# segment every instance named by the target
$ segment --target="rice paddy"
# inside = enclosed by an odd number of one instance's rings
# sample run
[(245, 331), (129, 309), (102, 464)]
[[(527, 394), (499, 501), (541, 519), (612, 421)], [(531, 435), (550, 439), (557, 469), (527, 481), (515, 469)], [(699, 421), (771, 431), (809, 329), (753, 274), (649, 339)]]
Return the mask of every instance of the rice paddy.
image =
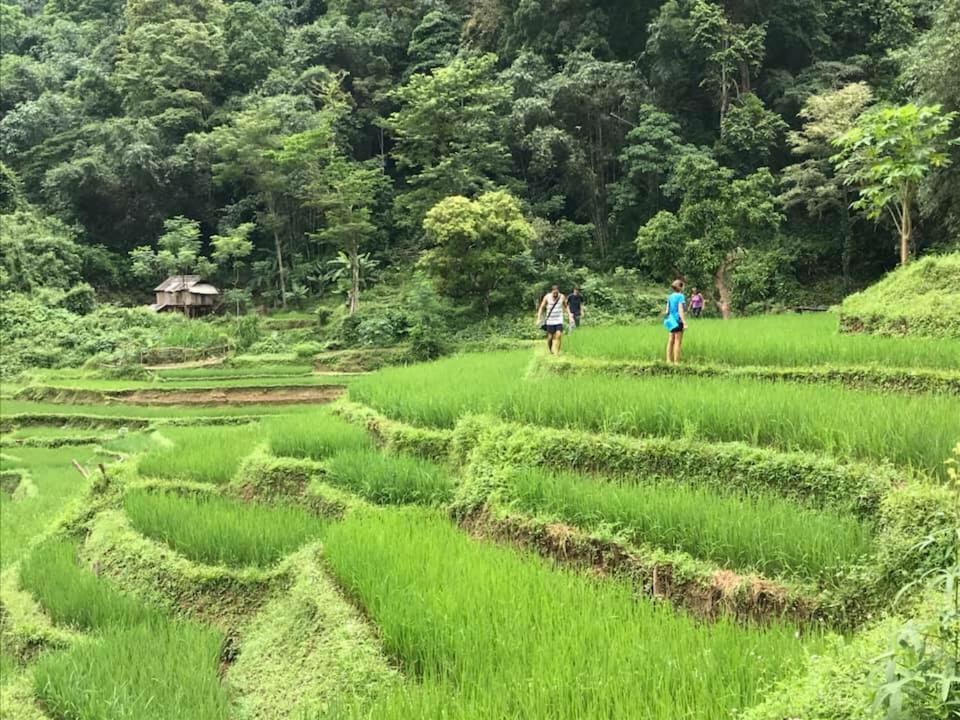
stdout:
[(816, 648), (816, 638), (798, 639), (795, 627), (774, 623), (764, 628), (744, 629), (724, 620), (706, 627), (666, 606), (636, 600), (627, 584), (600, 582), (552, 569), (538, 559), (518, 555), (511, 550), (472, 543), (440, 516), (422, 512), (399, 512), (353, 517), (330, 527), (325, 538), (326, 555), (337, 578), (378, 624), (387, 651), (401, 662), (410, 681), (369, 708), (354, 709), (353, 717), (398, 718), (597, 718), (634, 717), (641, 707), (644, 719), (725, 717), (734, 709), (751, 705), (764, 685), (797, 667), (806, 649)]
[(404, 455), (387, 455), (371, 449), (353, 449), (340, 451), (332, 456), (327, 465), (328, 470), (327, 481), (337, 486), (350, 491), (374, 503), (387, 505), (396, 504), (439, 504), (450, 500), (454, 490), (453, 479), (446, 469), (426, 460)]
[(244, 456), (263, 439), (262, 429), (256, 424), (234, 426), (188, 427), (168, 427), (159, 431), (154, 448), (140, 458), (138, 469), (143, 476), (172, 480), (189, 480), (219, 484), (227, 482), (232, 478)]
[(299, 507), (263, 507), (206, 494), (191, 496), (135, 491), (127, 494), (124, 500), (124, 509), (134, 527), (143, 534), (164, 543), (192, 560), (206, 564), (240, 567), (251, 566), (267, 567), (319, 535), (324, 523)]
[[(3, 399), (0, 511), (1, 693), (20, 702), (10, 720), (109, 720), (274, 720), (454, 718), (465, 720), (735, 719), (770, 696), (774, 681), (791, 680), (809, 658), (837, 650), (828, 628), (858, 634), (860, 622), (882, 615), (898, 588), (880, 585), (873, 564), (884, 562), (883, 577), (907, 575), (885, 544), (926, 532), (931, 507), (902, 489), (943, 489), (944, 463), (960, 436), (960, 397), (943, 392), (844, 389), (820, 375), (807, 384), (730, 376), (613, 376), (588, 369), (562, 376), (538, 348), (456, 356), (349, 378), (349, 405), (332, 409), (313, 403), (157, 407), (96, 400), (96, 393), (155, 388), (200, 390), (330, 383), (302, 361), (287, 366), (255, 357), (249, 365), (160, 368), (146, 381), (105, 380), (86, 371), (37, 371), (34, 383), (94, 392), (84, 404)], [(696, 322), (685, 340), (685, 362), (778, 369), (817, 366), (960, 372), (956, 342), (839, 336), (823, 315)], [(664, 332), (658, 327), (587, 328), (564, 341), (569, 358), (658, 360)], [(702, 483), (672, 466), (628, 473), (612, 454), (663, 445), (664, 451), (716, 453), (716, 477)], [(571, 446), (556, 460), (592, 471), (580, 474), (554, 469), (550, 452), (522, 451), (523, 438), (548, 437)], [(89, 444), (25, 448), (16, 442), (54, 444), (90, 438)], [(589, 465), (572, 462), (584, 442), (592, 442)], [(755, 483), (760, 461), (777, 478)], [(614, 436), (658, 438), (649, 444)], [(494, 447), (509, 435), (516, 448)]]
[(872, 540), (871, 530), (852, 517), (801, 508), (776, 496), (748, 497), (720, 494), (709, 490), (656, 481), (628, 479), (608, 479), (522, 468), (511, 474), (504, 494), (513, 507), (534, 515), (543, 514), (588, 530), (603, 530), (624, 536), (630, 541), (683, 552), (743, 571), (754, 571), (769, 575), (823, 576), (870, 553)]
[(347, 450), (362, 450), (371, 448), (373, 444), (369, 435), (362, 429), (347, 423), (326, 411), (319, 411), (306, 416), (295, 416), (271, 419), (266, 425), (266, 434), (271, 452), (279, 456), (320, 460), (327, 458), (337, 452)]
[[(790, 367), (820, 365), (849, 366), (877, 364), (886, 367), (960, 369), (960, 341), (943, 338), (905, 338), (864, 335), (841, 335), (838, 331), (838, 318), (832, 313), (747, 317), (728, 320), (703, 319), (694, 321), (684, 335), (683, 352), (688, 361), (738, 365), (755, 365)], [(659, 322), (628, 327), (588, 327), (564, 340), (564, 349), (573, 356), (626, 360), (659, 359), (664, 355), (665, 334)]]

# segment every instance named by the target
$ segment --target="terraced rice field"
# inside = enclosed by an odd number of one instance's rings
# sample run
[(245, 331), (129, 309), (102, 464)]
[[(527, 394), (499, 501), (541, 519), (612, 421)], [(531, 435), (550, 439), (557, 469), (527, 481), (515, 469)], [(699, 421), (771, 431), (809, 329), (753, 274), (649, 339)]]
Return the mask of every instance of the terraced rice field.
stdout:
[[(349, 379), (349, 397), (327, 404), (154, 406), (91, 400), (90, 392), (125, 393), (141, 386), (72, 372), (39, 378), (62, 402), (4, 398), (0, 411), (0, 533), (0, 708), (13, 720), (353, 718), (602, 719), (613, 718), (771, 720), (812, 716), (800, 690), (824, 667), (838, 668), (835, 683), (861, 718), (879, 720), (856, 655), (905, 579), (934, 568), (943, 555), (936, 542), (915, 553), (915, 544), (960, 523), (943, 466), (960, 436), (960, 397), (948, 390), (960, 377), (959, 345), (834, 336), (823, 317), (783, 317), (693, 326), (686, 361), (711, 366), (711, 376), (609, 373), (595, 360), (657, 360), (662, 333), (646, 328), (599, 328), (574, 334), (564, 365), (533, 351), (464, 355)], [(296, 365), (264, 368), (167, 368), (153, 382), (202, 390), (268, 379), (272, 387), (296, 387), (311, 369)], [(865, 383), (777, 379), (780, 368), (841, 363)], [(933, 369), (941, 390), (933, 393), (895, 378)], [(724, 370), (750, 365), (771, 371), (748, 377)]]

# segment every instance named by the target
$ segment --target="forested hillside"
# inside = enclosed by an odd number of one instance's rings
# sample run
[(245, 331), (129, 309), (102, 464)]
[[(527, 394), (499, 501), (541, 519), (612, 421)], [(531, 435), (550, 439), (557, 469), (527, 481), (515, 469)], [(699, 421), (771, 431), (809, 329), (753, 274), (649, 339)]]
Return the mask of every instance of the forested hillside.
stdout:
[(745, 307), (822, 286), (826, 301), (865, 284), (910, 255), (956, 246), (960, 231), (960, 151), (955, 111), (960, 110), (960, 0), (637, 0), (237, 0), (2, 0), (2, 88), (0, 136), (3, 261), (0, 290), (17, 293), (87, 281), (103, 293), (142, 293), (170, 272), (198, 271), (232, 289), (231, 304), (289, 306), (328, 293), (346, 279), (352, 310), (365, 283), (390, 268), (422, 269), (452, 302), (493, 312), (519, 307), (518, 295), (534, 280), (568, 275), (572, 267), (604, 272), (625, 266), (660, 282), (676, 271)]

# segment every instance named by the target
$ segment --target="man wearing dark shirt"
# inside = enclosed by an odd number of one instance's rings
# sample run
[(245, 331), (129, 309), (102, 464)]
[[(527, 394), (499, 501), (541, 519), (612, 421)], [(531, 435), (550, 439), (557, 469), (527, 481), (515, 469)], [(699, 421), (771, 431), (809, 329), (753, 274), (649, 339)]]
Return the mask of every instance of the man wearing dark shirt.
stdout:
[(578, 287), (574, 287), (572, 293), (568, 296), (567, 301), (569, 310), (573, 318), (573, 327), (579, 327), (581, 318), (584, 308), (583, 299)]

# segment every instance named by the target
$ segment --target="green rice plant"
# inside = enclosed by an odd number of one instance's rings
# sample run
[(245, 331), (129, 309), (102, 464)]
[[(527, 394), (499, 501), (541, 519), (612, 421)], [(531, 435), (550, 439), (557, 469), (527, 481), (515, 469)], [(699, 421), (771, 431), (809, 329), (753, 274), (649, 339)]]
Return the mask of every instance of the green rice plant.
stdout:
[[(939, 368), (953, 370), (960, 368), (960, 340), (944, 338), (903, 338), (839, 334), (837, 316), (832, 313), (795, 315), (769, 315), (728, 320), (706, 319), (691, 321), (683, 341), (684, 362), (705, 362), (736, 365), (785, 366), (842, 365), (878, 365), (903, 368)], [(564, 350), (572, 355), (623, 360), (659, 360), (664, 356), (667, 335), (660, 323), (652, 323), (627, 327), (586, 327), (564, 340)]]
[(35, 548), (22, 563), (20, 570), (20, 584), (44, 606), (55, 623), (85, 630), (100, 630), (105, 628), (128, 627), (160, 617), (158, 612), (148, 608), (135, 598), (115, 589), (89, 571), (77, 565), (77, 546), (74, 542), (50, 540)]
[(567, 473), (551, 473), (535, 467), (511, 472), (504, 493), (513, 506), (529, 514), (545, 514), (589, 531), (610, 527), (635, 543), (647, 543), (715, 562), (724, 567), (775, 575), (784, 574), (805, 577), (824, 577), (840, 566), (854, 561), (871, 552), (871, 529), (850, 516), (802, 508), (777, 496), (746, 497), (722, 494), (710, 489), (633, 478), (605, 479)]
[(449, 501), (453, 495), (454, 483), (450, 474), (445, 468), (423, 459), (408, 455), (386, 454), (370, 449), (352, 449), (339, 452), (332, 456), (327, 464), (328, 474), (326, 480), (332, 484), (350, 491), (372, 502), (385, 505), (396, 504), (436, 504)]
[(191, 559), (202, 563), (235, 566), (269, 566), (320, 534), (324, 526), (324, 521), (295, 506), (265, 506), (250, 504), (213, 495), (182, 496), (141, 491), (129, 492), (124, 499), (124, 508), (134, 528), (143, 534), (167, 545)]
[(274, 455), (301, 458), (324, 459), (341, 450), (370, 448), (374, 445), (367, 431), (346, 422), (324, 409), (309, 415), (274, 418), (265, 424), (270, 450)]
[(4, 650), (0, 649), (0, 687), (2, 687), (16, 676), (20, 669), (19, 664), (16, 658), (8, 653)]
[(95, 638), (78, 643), (65, 652), (42, 655), (34, 670), (34, 690), (52, 717), (90, 720), (179, 720), (188, 717), (192, 720), (226, 720), (229, 716), (229, 698), (219, 682), (218, 670), (223, 638), (217, 630), (182, 621), (158, 620), (129, 627), (113, 627), (104, 630)]
[(332, 572), (377, 625), (384, 645), (408, 673), (409, 681), (387, 692), (371, 704), (338, 709), (333, 717), (393, 718), (560, 719), (594, 720), (639, 717), (649, 720), (728, 717), (733, 710), (750, 706), (769, 683), (799, 667), (807, 650), (819, 647), (817, 637), (799, 637), (795, 627), (775, 621), (763, 627), (742, 627), (725, 618), (706, 626), (665, 604), (635, 598), (629, 583), (596, 579), (553, 568), (542, 559), (510, 549), (475, 542), (449, 524), (440, 514), (411, 509), (352, 514), (327, 530), (324, 553)]
[(272, 364), (249, 367), (213, 366), (181, 368), (169, 368), (156, 371), (156, 376), (162, 380), (193, 380), (200, 381), (212, 379), (233, 379), (242, 378), (265, 377), (299, 376), (311, 374), (313, 370), (312, 366), (305, 364), (294, 365)]
[(169, 418), (195, 418), (276, 415), (311, 414), (316, 412), (316, 404), (282, 404), (203, 406), (159, 406), (128, 404), (112, 404), (108, 405), (41, 402), (25, 400), (4, 400), (0, 405), (0, 416), (10, 416), (20, 414), (79, 415), (114, 418), (152, 419)]
[(225, 483), (232, 478), (244, 456), (250, 453), (262, 439), (263, 433), (258, 424), (234, 426), (164, 427), (160, 433), (165, 443), (154, 448), (141, 458), (138, 465), (139, 474), (147, 477), (215, 483)]
[(350, 399), (374, 407), (387, 415), (425, 426), (453, 427), (461, 416), (470, 412), (495, 412), (509, 394), (522, 380), (531, 359), (530, 351), (512, 351), (457, 356), (419, 365), (388, 368), (371, 375), (356, 379), (349, 389)]
[(688, 437), (714, 441), (737, 441), (780, 449), (821, 451), (842, 459), (885, 460), (943, 477), (943, 463), (960, 434), (960, 399), (948, 396), (896, 396), (831, 387), (771, 384), (753, 380), (714, 378), (621, 378), (594, 376), (557, 388), (557, 383), (543, 380), (519, 384), (501, 408), (503, 417), (539, 425), (567, 428), (572, 433), (581, 428), (637, 435)]
[(348, 384), (351, 378), (342, 376), (305, 374), (301, 375), (259, 376), (239, 377), (222, 377), (191, 379), (177, 378), (160, 382), (151, 380), (87, 378), (79, 379), (54, 379), (32, 388), (40, 387), (79, 391), (90, 391), (106, 393), (120, 393), (138, 390), (191, 390), (214, 389), (306, 387)]
[(5, 493), (0, 493), (0, 568), (5, 568), (20, 558), (26, 550), (30, 539), (42, 532), (57, 515), (63, 512), (63, 507), (83, 494), (92, 480), (80, 474), (73, 465), (74, 460), (89, 469), (95, 457), (95, 448), (91, 446), (64, 446), (56, 448), (15, 448), (8, 451), (15, 454), (15, 460), (6, 456), (0, 460), (0, 470), (23, 469), (27, 471), (35, 491), (15, 500)]

